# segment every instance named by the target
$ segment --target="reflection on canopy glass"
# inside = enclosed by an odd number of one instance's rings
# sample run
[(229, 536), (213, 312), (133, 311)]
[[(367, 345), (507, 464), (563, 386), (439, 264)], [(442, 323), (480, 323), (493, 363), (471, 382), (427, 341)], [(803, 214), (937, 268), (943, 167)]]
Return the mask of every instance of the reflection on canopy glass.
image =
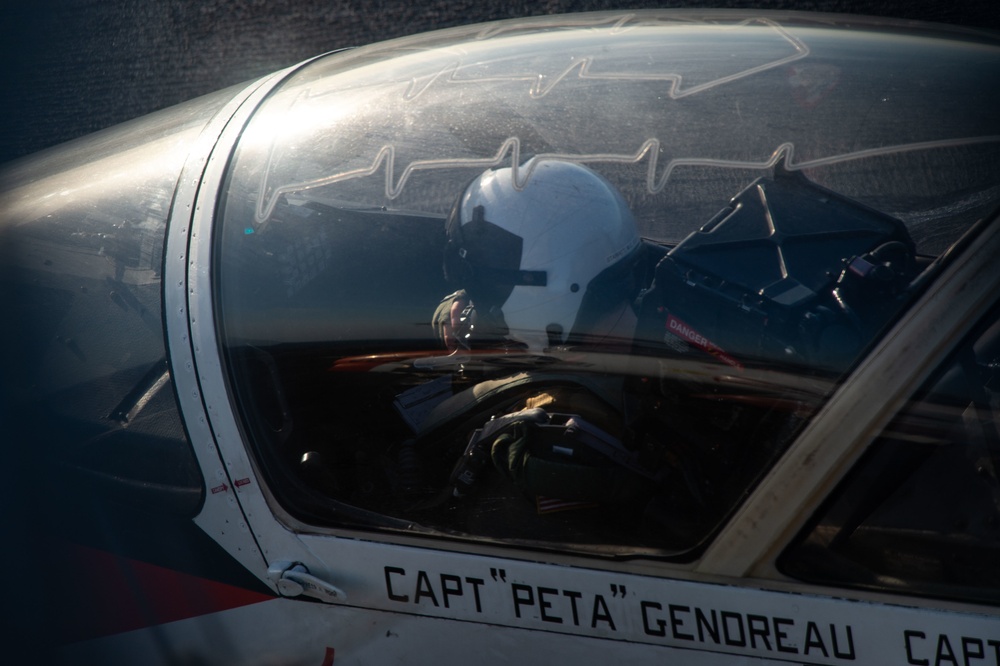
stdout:
[(392, 528), (590, 552), (692, 556), (774, 462), (800, 428), (938, 268), (937, 258), (1000, 201), (1000, 132), (996, 110), (1000, 63), (997, 49), (925, 35), (861, 33), (763, 19), (698, 21), (629, 14), (540, 20), (478, 33), (461, 29), (330, 56), (304, 67), (271, 95), (248, 124), (230, 167), (218, 241), (216, 294), (228, 366), (244, 423), (265, 476), (285, 509), (309, 523)]

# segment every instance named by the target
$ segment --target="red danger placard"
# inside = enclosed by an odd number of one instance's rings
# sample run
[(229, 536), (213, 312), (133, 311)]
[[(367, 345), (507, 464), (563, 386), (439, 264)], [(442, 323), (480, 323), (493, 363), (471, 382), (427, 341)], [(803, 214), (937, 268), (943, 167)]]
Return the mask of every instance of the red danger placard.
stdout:
[(687, 323), (672, 314), (667, 317), (666, 326), (667, 331), (717, 358), (724, 363), (738, 369), (742, 370), (744, 366), (738, 361)]

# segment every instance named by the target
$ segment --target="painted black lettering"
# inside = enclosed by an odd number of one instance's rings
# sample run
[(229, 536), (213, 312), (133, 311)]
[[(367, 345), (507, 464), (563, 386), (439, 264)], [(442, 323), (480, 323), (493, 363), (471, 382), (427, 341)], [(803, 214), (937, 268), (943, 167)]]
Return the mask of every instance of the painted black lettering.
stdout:
[(776, 647), (779, 652), (798, 654), (798, 649), (793, 645), (788, 645), (784, 642), (788, 637), (787, 633), (783, 630), (785, 626), (794, 626), (794, 620), (787, 618), (773, 618), (774, 628), (774, 632)]
[(747, 621), (748, 631), (751, 648), (758, 648), (756, 638), (760, 638), (766, 650), (771, 651), (772, 649), (769, 638), (770, 634), (769, 622), (767, 617), (758, 615), (747, 615)]
[(994, 649), (994, 660), (996, 664), (1000, 664), (1000, 641), (993, 639), (987, 640), (987, 644)]
[(428, 597), (436, 608), (440, 605), (435, 595), (428, 576), (424, 570), (418, 571), (417, 582), (414, 598), (414, 603), (419, 603), (423, 597)]
[(947, 635), (943, 634), (939, 634), (938, 639), (935, 666), (940, 666), (945, 662), (958, 666), (958, 661), (951, 646)]
[(822, 636), (817, 625), (811, 621), (807, 623), (805, 646), (802, 654), (808, 655), (813, 647), (821, 650), (824, 657), (829, 657), (828, 651), (823, 641)]
[(740, 614), (722, 610), (721, 614), (723, 634), (725, 644), (731, 646), (746, 647), (746, 639), (742, 616)]
[(546, 611), (552, 607), (551, 602), (546, 599), (546, 595), (558, 596), (559, 590), (552, 588), (538, 587), (538, 603), (540, 610), (542, 621), (563, 624), (562, 618), (548, 613)]
[(837, 629), (835, 625), (831, 624), (830, 631), (834, 656), (841, 659), (854, 660), (855, 656), (853, 640), (852, 629), (850, 625), (846, 625), (847, 652), (840, 652), (837, 634)]
[(398, 567), (393, 567), (385, 566), (384, 571), (388, 599), (399, 602), (409, 602), (409, 595), (395, 594), (392, 587), (391, 575), (398, 575), (405, 576), (405, 570)]
[(473, 593), (477, 612), (482, 614), (482, 609), (479, 591), (479, 587), (485, 583), (484, 579), (466, 577), (465, 581), (473, 586)]
[(613, 619), (602, 595), (596, 595), (593, 606), (591, 627), (596, 629), (598, 621), (606, 622), (610, 627), (612, 631), (617, 631)]
[(533, 588), (529, 586), (515, 583), (511, 586), (515, 608), (516, 617), (521, 619), (521, 606), (534, 606), (534, 597)]
[(672, 635), (675, 639), (686, 640), (694, 640), (694, 634), (682, 633), (681, 629), (684, 623), (683, 618), (677, 616), (680, 613), (690, 614), (690, 607), (672, 604), (668, 605)]
[(710, 615), (711, 621), (706, 617), (701, 609), (695, 607), (695, 613), (696, 625), (698, 629), (698, 640), (705, 643), (705, 634), (706, 632), (715, 644), (719, 644), (719, 633), (717, 613), (714, 609), (710, 611)]
[(579, 626), (579, 621), (577, 604), (577, 600), (583, 597), (581, 593), (573, 591), (569, 591), (563, 590), (562, 594), (570, 599), (573, 618), (573, 623), (575, 626)]
[(440, 574), (442, 599), (445, 608), (450, 608), (450, 603), (449, 598), (452, 596), (463, 596), (462, 582), (459, 576), (448, 574)]
[(983, 641), (977, 638), (963, 637), (961, 638), (962, 644), (962, 650), (964, 666), (970, 666), (970, 660), (973, 659), (981, 660), (985, 658), (985, 647)]
[(925, 640), (926, 636), (923, 632), (911, 630), (904, 630), (904, 637), (907, 659), (907, 663), (916, 666), (929, 666), (929, 661), (926, 659), (916, 659), (913, 648), (913, 639)]
[(665, 627), (667, 623), (662, 619), (657, 619), (654, 621), (655, 627), (650, 625), (650, 610), (662, 611), (662, 605), (656, 602), (646, 601), (642, 601), (640, 605), (642, 614), (644, 632), (648, 635), (662, 637), (666, 635)]

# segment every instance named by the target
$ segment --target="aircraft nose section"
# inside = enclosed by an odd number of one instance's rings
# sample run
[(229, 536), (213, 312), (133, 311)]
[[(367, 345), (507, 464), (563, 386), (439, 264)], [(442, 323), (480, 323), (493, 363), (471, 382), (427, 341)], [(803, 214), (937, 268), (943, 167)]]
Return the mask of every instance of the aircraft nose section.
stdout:
[(199, 506), (202, 484), (176, 407), (165, 350), (162, 315), (162, 264), (167, 224), (177, 183), (192, 146), (208, 123), (234, 94), (231, 90), (182, 105), (6, 165), (0, 173), (0, 363), (0, 402), (8, 410), (4, 441), (58, 473), (69, 471), (70, 483), (126, 495), (132, 500), (147, 500), (189, 514)]

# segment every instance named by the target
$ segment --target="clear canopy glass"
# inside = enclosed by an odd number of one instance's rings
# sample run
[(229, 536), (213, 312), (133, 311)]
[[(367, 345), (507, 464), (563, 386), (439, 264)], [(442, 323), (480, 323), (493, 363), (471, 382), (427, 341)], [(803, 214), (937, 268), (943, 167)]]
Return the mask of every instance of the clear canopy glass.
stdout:
[[(913, 298), (941, 255), (1000, 203), (1000, 48), (987, 36), (876, 24), (839, 25), (826, 17), (652, 12), (551, 17), (454, 29), (331, 55), (304, 66), (277, 88), (250, 119), (232, 156), (217, 233), (216, 296), (222, 342), (246, 432), (280, 503), (311, 522), (386, 526), (549, 547), (620, 553), (658, 552), (690, 557), (732, 511), (893, 317)], [(539, 356), (507, 347), (452, 351), (442, 345), (431, 321), (440, 300), (464, 285), (446, 281), (442, 267), (448, 216), (471, 181), (488, 169), (512, 170), (515, 189), (526, 187), (544, 162), (583, 164), (620, 192), (637, 221), (647, 278), (631, 306), (639, 322), (630, 344), (608, 348), (556, 343)], [(637, 505), (607, 502), (590, 511), (544, 512), (494, 470), (468, 498), (447, 494), (473, 430), (555, 386), (596, 394), (620, 423), (624, 450), (657, 460), (638, 474), (652, 486)], [(874, 287), (872, 266), (891, 266), (893, 287)]]

